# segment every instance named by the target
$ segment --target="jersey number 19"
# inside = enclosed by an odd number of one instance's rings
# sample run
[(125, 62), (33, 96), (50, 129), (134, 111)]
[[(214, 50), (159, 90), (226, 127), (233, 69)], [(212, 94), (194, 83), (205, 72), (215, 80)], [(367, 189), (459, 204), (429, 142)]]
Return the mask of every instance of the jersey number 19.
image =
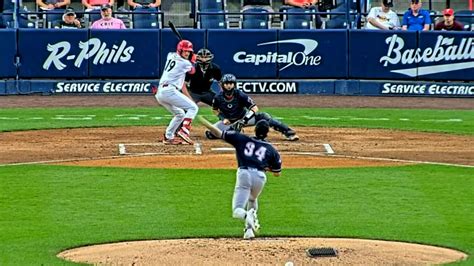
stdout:
[(171, 71), (175, 66), (176, 64), (177, 63), (173, 60), (168, 60), (166, 64), (165, 65), (164, 70), (167, 72)]

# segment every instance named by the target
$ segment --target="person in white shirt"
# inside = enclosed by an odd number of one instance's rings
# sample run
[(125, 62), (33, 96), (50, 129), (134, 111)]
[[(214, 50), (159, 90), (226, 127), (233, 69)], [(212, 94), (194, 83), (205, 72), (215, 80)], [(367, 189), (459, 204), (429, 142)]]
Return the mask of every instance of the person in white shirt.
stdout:
[(371, 9), (367, 17), (366, 29), (374, 29), (389, 30), (393, 30), (400, 29), (400, 22), (398, 17), (396, 13), (390, 9), (393, 7), (393, 0), (383, 0), (380, 7), (375, 7)]
[[(193, 64), (196, 62), (196, 56), (193, 52), (193, 44), (187, 40), (181, 40), (177, 46), (177, 51), (168, 53), (167, 58), (155, 97), (159, 103), (174, 115), (167, 128), (163, 139), (163, 143), (172, 145), (183, 144), (194, 144), (190, 136), (191, 124), (198, 111), (198, 107), (189, 94), (184, 83), (186, 73), (194, 74), (195, 69)], [(182, 140), (174, 138), (176, 134)]]

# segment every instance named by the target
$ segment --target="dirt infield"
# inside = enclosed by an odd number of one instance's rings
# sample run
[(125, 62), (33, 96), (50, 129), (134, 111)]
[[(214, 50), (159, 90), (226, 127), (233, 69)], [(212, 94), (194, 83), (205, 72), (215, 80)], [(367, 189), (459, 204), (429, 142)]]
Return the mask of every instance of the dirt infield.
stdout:
[[(461, 260), (467, 257), (464, 253), (448, 249), (423, 245), (384, 241), (353, 239), (309, 238), (261, 238), (250, 241), (220, 238), (222, 239), (196, 239), (128, 242), (79, 248), (66, 251), (57, 256), (74, 262), (90, 263), (97, 265), (248, 265), (383, 265), (435, 265)], [(311, 247), (331, 247), (337, 249), (338, 257), (327, 257), (311, 258), (305, 255), (305, 250)]]
[[(193, 264), (222, 265), (231, 262), (237, 264), (252, 263), (282, 265), (289, 261), (299, 264), (335, 264), (342, 265), (365, 264), (412, 265), (445, 263), (465, 258), (465, 254), (451, 250), (419, 245), (389, 242), (347, 239), (327, 239), (293, 238), (277, 239), (264, 238), (249, 242), (239, 239), (198, 239), (133, 242), (94, 246), (67, 251), (58, 256), (71, 260), (99, 264), (152, 265)], [(211, 161), (213, 168), (235, 169), (236, 165), (235, 158), (228, 145), (220, 141), (210, 141), (203, 137), (204, 128), (195, 125), (192, 137), (201, 144), (202, 154), (196, 154), (196, 146), (165, 146), (159, 141), (164, 128), (155, 126), (144, 127), (133, 127), (22, 131), (0, 133), (0, 164), (47, 162), (66, 165), (165, 168), (208, 168)], [(296, 128), (301, 139), (297, 142), (284, 141), (280, 135), (271, 132), (270, 137), (282, 154), (284, 168), (317, 168), (387, 166), (421, 162), (433, 162), (474, 166), (474, 138), (466, 136), (387, 130), (320, 128)], [(285, 101), (281, 101), (281, 96), (254, 96), (255, 101), (262, 106), (326, 107), (393, 108), (470, 109), (474, 109), (474, 101), (470, 99), (414, 98), (299, 96), (285, 96)], [(9, 96), (0, 98), (0, 106), (4, 108), (37, 107), (112, 106), (134, 107), (156, 106), (156, 101), (150, 96)], [(331, 246), (338, 249), (340, 255), (336, 258), (309, 259), (304, 252), (307, 247)], [(119, 143), (126, 149), (126, 155), (119, 155)], [(332, 155), (324, 144), (328, 145), (334, 151)]]

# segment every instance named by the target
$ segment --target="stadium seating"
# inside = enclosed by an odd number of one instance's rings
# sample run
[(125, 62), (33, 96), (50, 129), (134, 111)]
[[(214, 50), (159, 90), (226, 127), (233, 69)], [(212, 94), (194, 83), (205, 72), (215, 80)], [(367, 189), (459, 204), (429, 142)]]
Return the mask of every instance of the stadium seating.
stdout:
[(62, 15), (64, 14), (64, 10), (60, 9), (58, 10), (53, 10), (45, 11), (47, 27), (49, 28), (53, 28), (56, 25), (62, 21)]
[(207, 15), (199, 15), (197, 24), (198, 28), (205, 29), (227, 29), (228, 27), (228, 22), (225, 14), (209, 14)]
[(133, 28), (138, 29), (148, 29), (161, 28), (161, 23), (160, 14), (152, 13), (153, 12), (157, 11), (157, 9), (153, 8), (137, 8), (133, 11), (138, 12), (148, 12), (151, 14), (133, 14)]
[(225, 10), (225, 0), (196, 0), (197, 2), (196, 6), (198, 7), (197, 10), (200, 11), (206, 12), (219, 11)]
[(464, 29), (469, 31), (474, 30), (474, 11), (470, 10), (459, 10), (455, 12), (455, 18), (456, 20), (464, 25)]
[[(13, 28), (15, 27), (14, 23), (14, 19), (13, 12), (10, 10), (4, 10), (3, 14), (2, 12), (2, 17), (3, 23), (6, 28)], [(27, 14), (20, 14), (20, 18), (18, 22), (18, 27), (23, 28), (33, 28), (36, 26), (35, 25), (34, 21), (30, 21), (28, 18)]]
[(286, 13), (283, 17), (284, 19), (282, 23), (282, 28), (285, 29), (312, 29), (313, 27), (314, 10), (310, 9), (292, 8), (290, 8), (285, 11)]
[[(243, 12), (241, 16), (241, 23), (242, 21), (240, 28), (245, 29), (269, 29), (271, 20), (267, 10), (266, 9), (258, 8), (251, 8), (244, 11)], [(258, 14), (248, 14), (250, 13), (260, 13)]]

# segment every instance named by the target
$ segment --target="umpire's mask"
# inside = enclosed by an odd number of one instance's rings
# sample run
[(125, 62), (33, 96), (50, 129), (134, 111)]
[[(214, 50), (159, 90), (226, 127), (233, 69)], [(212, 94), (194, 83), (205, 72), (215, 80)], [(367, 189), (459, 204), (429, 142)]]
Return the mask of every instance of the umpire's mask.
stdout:
[(256, 123), (255, 128), (255, 135), (257, 139), (259, 139), (263, 140), (266, 138), (269, 131), (269, 126), (270, 128), (268, 121), (264, 120), (260, 120)]
[(201, 67), (202, 70), (207, 70), (207, 69), (211, 63), (214, 56), (211, 52), (211, 51), (205, 48), (202, 48), (197, 52), (196, 57), (197, 64)]

